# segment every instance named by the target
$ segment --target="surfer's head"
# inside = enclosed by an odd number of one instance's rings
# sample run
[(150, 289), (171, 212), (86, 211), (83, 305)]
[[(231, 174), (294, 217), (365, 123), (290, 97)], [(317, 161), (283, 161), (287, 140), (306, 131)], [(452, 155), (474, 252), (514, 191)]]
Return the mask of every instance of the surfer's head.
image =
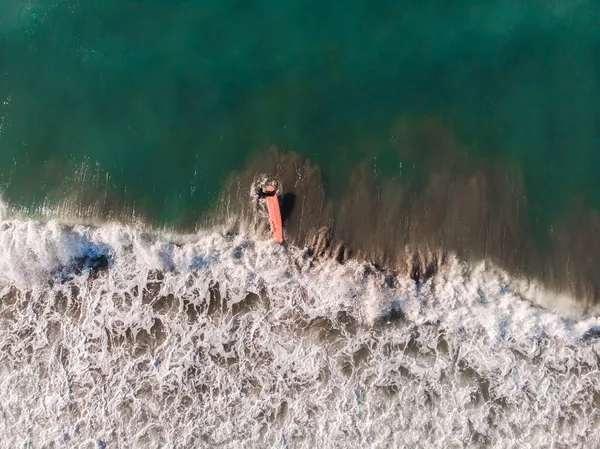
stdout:
[(275, 195), (276, 194), (276, 190), (274, 186), (272, 185), (268, 185), (267, 187), (263, 188), (262, 187), (257, 189), (256, 191), (258, 198), (262, 198)]

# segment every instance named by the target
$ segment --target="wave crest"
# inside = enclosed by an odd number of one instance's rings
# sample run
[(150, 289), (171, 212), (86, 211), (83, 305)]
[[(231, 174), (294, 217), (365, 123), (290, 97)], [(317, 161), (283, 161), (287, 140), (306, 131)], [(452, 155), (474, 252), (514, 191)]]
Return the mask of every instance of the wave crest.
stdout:
[(600, 443), (592, 430), (598, 423), (599, 380), (597, 318), (568, 318), (523, 299), (532, 287), (513, 280), (503, 271), (485, 264), (470, 265), (450, 256), (434, 275), (422, 282), (354, 261), (317, 260), (298, 247), (284, 246), (247, 234), (174, 235), (112, 224), (96, 227), (14, 219), (0, 224), (0, 341), (6, 350), (1, 353), (3, 428), (10, 444), (113, 442), (126, 446), (175, 444), (181, 446), (216, 444), (234, 448), (244, 444), (279, 446), (352, 446), (357, 440), (370, 445), (451, 444), (504, 446), (519, 443), (546, 444), (550, 435), (557, 444), (576, 445)]

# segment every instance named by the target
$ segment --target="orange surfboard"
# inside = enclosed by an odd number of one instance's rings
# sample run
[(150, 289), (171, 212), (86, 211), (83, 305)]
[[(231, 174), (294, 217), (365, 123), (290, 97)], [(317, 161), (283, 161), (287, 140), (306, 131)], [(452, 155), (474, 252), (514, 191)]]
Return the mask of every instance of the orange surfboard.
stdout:
[(266, 197), (271, 228), (274, 237), (277, 242), (280, 243), (283, 241), (283, 232), (280, 208), (278, 198), (275, 192), (275, 188), (272, 186), (268, 186), (266, 190), (268, 196)]

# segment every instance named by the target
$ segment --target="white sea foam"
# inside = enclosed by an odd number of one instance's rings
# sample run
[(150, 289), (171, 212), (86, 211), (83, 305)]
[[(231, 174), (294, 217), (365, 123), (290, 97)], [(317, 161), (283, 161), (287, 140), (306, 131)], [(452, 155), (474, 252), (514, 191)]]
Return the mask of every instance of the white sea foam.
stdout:
[(600, 374), (598, 364), (600, 322), (598, 318), (573, 319), (532, 304), (524, 295), (536, 295), (531, 288), (484, 264), (470, 265), (452, 259), (431, 279), (420, 287), (407, 277), (385, 275), (359, 262), (340, 263), (307, 259), (301, 250), (243, 234), (227, 236), (217, 232), (194, 236), (174, 236), (111, 224), (95, 227), (5, 218), (0, 225), (0, 402), (2, 446), (108, 447), (272, 447), (400, 447), (406, 445), (430, 447), (497, 447), (599, 447)]

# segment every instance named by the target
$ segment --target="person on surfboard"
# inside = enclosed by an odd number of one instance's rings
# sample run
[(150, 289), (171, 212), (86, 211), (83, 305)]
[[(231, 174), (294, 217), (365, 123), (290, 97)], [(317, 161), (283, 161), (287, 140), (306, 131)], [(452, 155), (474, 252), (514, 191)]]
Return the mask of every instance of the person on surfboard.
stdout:
[(274, 186), (270, 185), (266, 188), (266, 192), (262, 187), (256, 188), (256, 192), (258, 199), (262, 199), (267, 198), (267, 197), (276, 195), (276, 192)]
[(280, 208), (276, 190), (273, 185), (268, 185), (266, 189), (258, 188), (256, 193), (259, 199), (266, 198), (271, 228), (274, 238), (278, 243), (282, 243), (283, 239), (283, 232)]

